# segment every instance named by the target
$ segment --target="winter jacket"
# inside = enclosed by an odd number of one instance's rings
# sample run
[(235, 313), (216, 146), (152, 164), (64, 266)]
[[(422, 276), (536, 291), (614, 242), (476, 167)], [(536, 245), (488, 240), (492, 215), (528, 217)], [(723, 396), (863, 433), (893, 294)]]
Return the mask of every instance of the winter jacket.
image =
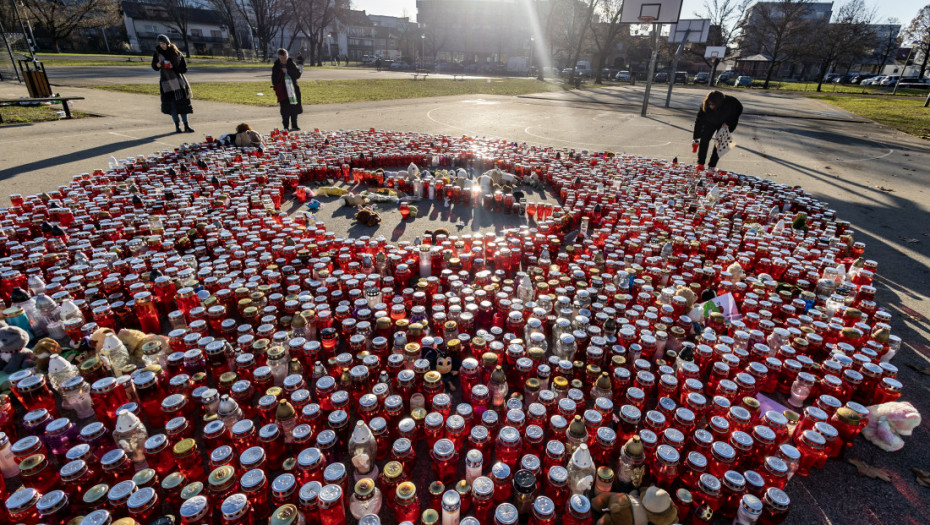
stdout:
[(704, 136), (709, 136), (714, 134), (721, 128), (723, 124), (727, 124), (731, 133), (737, 127), (743, 108), (742, 104), (734, 97), (726, 95), (721, 105), (713, 110), (708, 111), (704, 111), (703, 104), (696, 117), (693, 135), (693, 139), (697, 140)]
[(301, 94), (297, 81), (302, 74), (292, 58), (288, 58), (286, 65), (287, 73), (292, 80), (297, 101), (297, 104), (290, 104), (285, 84), (285, 76), (279, 61), (274, 61), (272, 72), (272, 84), (279, 104), (287, 106), (289, 110), (295, 113), (302, 113)]
[[(170, 46), (163, 51), (159, 46), (153, 55), (151, 67), (160, 73), (161, 112), (165, 114), (172, 114), (171, 107), (173, 101), (177, 114), (188, 114), (193, 113), (191, 102), (191, 88), (184, 74), (187, 72), (187, 66), (183, 54), (177, 52)], [(159, 67), (159, 63), (168, 62), (171, 67)]]

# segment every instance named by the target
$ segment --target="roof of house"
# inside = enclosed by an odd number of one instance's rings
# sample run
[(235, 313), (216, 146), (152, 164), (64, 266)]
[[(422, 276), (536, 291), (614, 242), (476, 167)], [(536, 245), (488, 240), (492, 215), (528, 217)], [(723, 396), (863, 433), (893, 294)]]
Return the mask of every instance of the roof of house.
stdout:
[[(166, 9), (162, 6), (125, 0), (120, 4), (125, 17), (136, 19), (158, 21), (172, 21)], [(210, 25), (223, 25), (223, 20), (220, 14), (215, 10), (196, 8), (186, 8), (189, 14), (188, 19), (190, 23)]]
[(763, 62), (767, 62), (771, 61), (771, 58), (763, 54), (755, 54), (744, 57), (736, 58), (740, 61)]

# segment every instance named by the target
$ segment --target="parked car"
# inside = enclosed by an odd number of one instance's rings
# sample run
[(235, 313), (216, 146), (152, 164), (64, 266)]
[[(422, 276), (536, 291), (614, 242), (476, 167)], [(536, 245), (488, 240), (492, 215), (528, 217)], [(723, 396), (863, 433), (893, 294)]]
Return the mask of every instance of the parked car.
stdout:
[(852, 77), (850, 81), (853, 84), (859, 84), (876, 76), (875, 74), (861, 74), (861, 73)]
[(888, 75), (879, 82), (878, 85), (883, 86), (893, 86), (898, 83), (899, 80), (901, 80), (901, 75)]
[(630, 71), (623, 70), (618, 72), (615, 77), (616, 82), (617, 81), (621, 81), (628, 82), (631, 80), (631, 75)]
[(390, 64), (390, 69), (395, 70), (405, 70), (410, 68), (411, 66), (407, 63), (401, 60), (397, 60)]
[(619, 71), (617, 68), (603, 68), (601, 74), (602, 78), (610, 80), (614, 79), (616, 75)]
[(668, 73), (666, 72), (660, 72), (655, 74), (654, 81), (657, 82), (668, 82)]
[(568, 77), (572, 75), (573, 69), (574, 68), (563, 68), (560, 73), (560, 76), (564, 78), (564, 77)]
[(575, 75), (582, 78), (590, 78), (594, 75), (592, 69), (584, 67), (576, 67)]
[(735, 79), (734, 86), (737, 87), (751, 87), (753, 81), (752, 77), (748, 76), (740, 76)]
[(861, 81), (860, 85), (879, 85), (882, 80), (886, 77), (883, 75), (879, 75)]
[(677, 84), (687, 84), (688, 78), (687, 72), (681, 71), (676, 71), (674, 78), (674, 82)]
[(710, 78), (710, 74), (707, 72), (700, 72), (695, 75), (693, 82), (696, 84), (707, 84)]
[(730, 83), (734, 81), (737, 76), (735, 72), (731, 71), (726, 71), (722, 73), (717, 77), (716, 83), (725, 85)]
[(842, 78), (842, 75), (837, 73), (829, 73), (824, 76), (823, 81), (825, 83), (831, 83), (836, 81), (837, 79)]

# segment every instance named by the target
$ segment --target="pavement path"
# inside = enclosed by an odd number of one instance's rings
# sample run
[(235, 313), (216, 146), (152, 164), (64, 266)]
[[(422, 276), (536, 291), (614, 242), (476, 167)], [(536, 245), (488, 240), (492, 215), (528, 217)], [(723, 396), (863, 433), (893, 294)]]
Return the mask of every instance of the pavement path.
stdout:
[[(790, 524), (930, 523), (930, 490), (915, 483), (911, 467), (929, 470), (930, 378), (909, 367), (930, 367), (930, 306), (928, 190), (926, 166), (930, 165), (930, 149), (925, 141), (894, 131), (817, 101), (788, 95), (738, 91), (747, 109), (735, 134), (736, 147), (721, 163), (721, 167), (803, 187), (811, 194), (830, 203), (855, 228), (855, 238), (866, 243), (868, 256), (878, 262), (878, 301), (894, 314), (893, 331), (907, 343), (895, 361), (905, 386), (904, 400), (911, 401), (926, 418), (898, 453), (885, 453), (861, 439), (848, 454), (890, 471), (892, 483), (854, 476), (857, 469), (845, 462), (831, 460), (824, 470), (788, 484), (793, 506)], [(391, 129), (455, 135), (493, 136), (536, 144), (628, 153), (693, 162), (690, 145), (694, 113), (704, 90), (677, 89), (670, 109), (663, 108), (665, 92), (654, 94), (647, 118), (640, 117), (642, 86), (601, 88), (585, 92), (553, 93), (520, 97), (465, 96), (306, 107), (300, 123), (306, 129)], [(33, 193), (65, 184), (74, 174), (106, 167), (110, 155), (122, 158), (175, 147), (183, 142), (228, 132), (241, 120), (266, 133), (278, 123), (277, 109), (196, 101), (192, 124), (198, 133), (175, 135), (169, 118), (159, 113), (157, 97), (68, 87), (67, 93), (88, 97), (74, 107), (102, 117), (0, 128), (0, 194)], [(433, 219), (401, 223), (395, 210), (384, 210), (384, 223), (374, 234), (409, 239), (442, 221), (453, 232), (458, 216), (434, 206), (425, 213)], [(347, 214), (327, 205), (321, 212), (331, 230), (348, 231), (354, 226)], [(0, 84), (0, 97), (21, 96), (23, 88), (15, 84)], [(495, 228), (501, 225), (473, 220), (466, 228)]]
[[(104, 67), (98, 66), (49, 66), (47, 70), (50, 84), (55, 88), (76, 87), (87, 87), (114, 84), (136, 84), (157, 83), (158, 74), (146, 64), (137, 66)], [(271, 65), (266, 68), (213, 66), (200, 68), (191, 66), (187, 75), (189, 82), (221, 82), (270, 81)], [(358, 80), (381, 79), (412, 79), (411, 72), (395, 71), (383, 71), (379, 72), (374, 69), (349, 67), (335, 69), (305, 67), (301, 80)], [(439, 73), (429, 75), (433, 78), (453, 78), (449, 75)]]

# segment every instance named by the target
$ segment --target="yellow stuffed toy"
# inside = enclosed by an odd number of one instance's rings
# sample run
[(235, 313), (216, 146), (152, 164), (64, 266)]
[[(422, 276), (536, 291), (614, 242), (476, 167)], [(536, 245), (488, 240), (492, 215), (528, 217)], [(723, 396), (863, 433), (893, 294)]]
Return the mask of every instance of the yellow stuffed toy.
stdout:
[(38, 370), (43, 373), (47, 372), (49, 361), (53, 355), (61, 353), (61, 348), (58, 342), (50, 338), (44, 338), (39, 340), (33, 348), (33, 353), (36, 359), (36, 366)]
[(147, 339), (147, 334), (138, 330), (130, 329), (122, 329), (118, 332), (117, 336), (126, 348), (130, 356), (130, 360), (136, 362), (141, 361), (142, 353), (142, 346)]

